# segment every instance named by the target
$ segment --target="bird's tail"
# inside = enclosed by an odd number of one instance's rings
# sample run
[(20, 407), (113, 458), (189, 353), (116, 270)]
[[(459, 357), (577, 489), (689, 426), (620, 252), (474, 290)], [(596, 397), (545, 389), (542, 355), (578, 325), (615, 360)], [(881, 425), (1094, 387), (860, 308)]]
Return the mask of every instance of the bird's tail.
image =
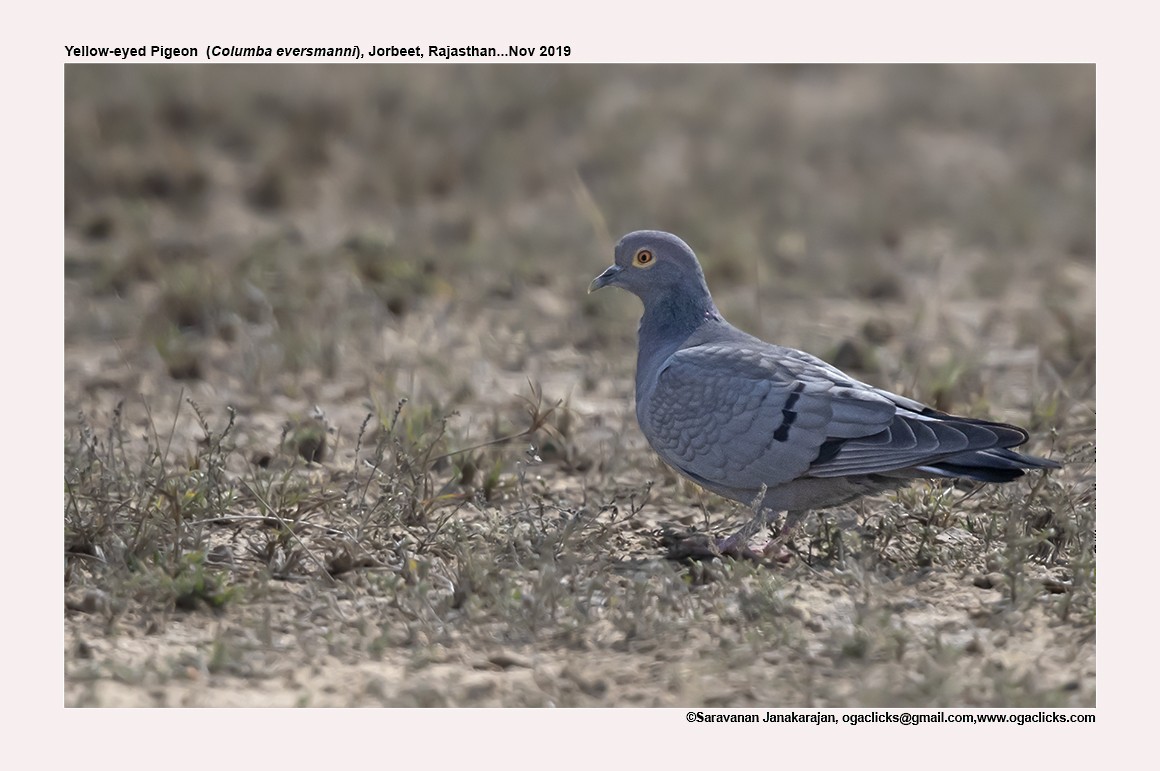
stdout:
[(1026, 471), (1032, 469), (1058, 469), (1062, 467), (1059, 462), (1023, 454), (1004, 448), (992, 448), (958, 454), (928, 465), (915, 467), (915, 471), (937, 477), (958, 478), (966, 478), (982, 482), (1007, 482), (1023, 476)]

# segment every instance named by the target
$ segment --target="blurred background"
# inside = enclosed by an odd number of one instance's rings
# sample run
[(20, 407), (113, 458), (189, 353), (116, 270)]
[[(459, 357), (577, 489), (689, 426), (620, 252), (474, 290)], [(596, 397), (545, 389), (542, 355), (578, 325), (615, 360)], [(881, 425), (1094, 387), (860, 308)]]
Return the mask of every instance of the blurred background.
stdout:
[(1093, 66), (304, 66), (70, 66), (66, 68), (66, 412), (91, 411), (134, 391), (157, 397), (180, 381), (199, 398), (254, 409), (302, 410), (309, 402), (358, 403), (378, 388), (387, 403), (402, 394), (445, 410), (507, 402), (530, 379), (590, 407), (630, 411), (637, 301), (622, 292), (585, 296), (587, 282), (611, 261), (611, 247), (625, 231), (650, 227), (676, 232), (699, 253), (718, 303), (733, 323), (775, 342), (809, 349), (883, 386), (903, 388), (948, 409), (981, 408), (1026, 423), (1034, 396), (1069, 384), (1073, 399), (1094, 399), (1095, 80)]

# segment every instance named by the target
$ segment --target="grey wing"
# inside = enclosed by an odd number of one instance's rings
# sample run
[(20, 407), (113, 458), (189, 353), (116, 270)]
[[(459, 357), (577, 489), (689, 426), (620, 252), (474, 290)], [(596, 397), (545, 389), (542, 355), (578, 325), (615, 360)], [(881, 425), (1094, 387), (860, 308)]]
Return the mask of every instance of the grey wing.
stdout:
[(660, 372), (642, 417), (642, 427), (654, 448), (669, 462), (694, 478), (725, 488), (757, 489), (763, 484), (773, 487), (803, 476), (836, 477), (897, 472), (944, 460), (979, 459), (975, 452), (1020, 445), (1028, 436), (1017, 427), (950, 416), (911, 400), (851, 379), (838, 369), (800, 351), (769, 346), (760, 349), (730, 345), (704, 345), (675, 352)]
[(1010, 469), (1037, 465), (1033, 459), (1008, 453), (1005, 449), (1027, 442), (1028, 434), (1018, 427), (989, 421), (958, 417), (938, 411), (919, 402), (853, 379), (831, 365), (806, 353), (791, 349), (780, 349), (783, 359), (790, 368), (804, 377), (822, 377), (830, 380), (836, 385), (829, 395), (838, 401), (849, 397), (850, 391), (861, 394), (870, 392), (894, 405), (895, 413), (877, 432), (845, 438), (830, 437), (807, 473), (814, 477), (835, 477), (917, 470), (926, 475), (957, 476), (951, 469), (916, 468), (941, 461), (959, 462), (975, 468), (956, 469), (969, 476), (978, 474), (982, 468), (1003, 470), (1000, 476), (1006, 477)]
[(836, 383), (829, 372), (796, 366), (772, 346), (765, 350), (712, 344), (677, 351), (661, 369), (640, 417), (645, 435), (662, 458), (691, 476), (717, 486), (736, 489), (758, 489), (763, 483), (771, 488), (809, 473), (830, 440), (877, 435), (892, 423), (897, 407), (892, 401), (870, 389)]

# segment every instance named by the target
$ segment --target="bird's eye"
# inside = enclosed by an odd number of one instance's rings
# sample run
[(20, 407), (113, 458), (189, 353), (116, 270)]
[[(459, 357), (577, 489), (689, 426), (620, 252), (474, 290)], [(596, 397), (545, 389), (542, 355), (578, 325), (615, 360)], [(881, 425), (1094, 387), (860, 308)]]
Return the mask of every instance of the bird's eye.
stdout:
[(654, 256), (652, 252), (647, 249), (641, 249), (635, 254), (634, 261), (634, 265), (641, 267), (646, 267), (651, 265), (654, 260)]

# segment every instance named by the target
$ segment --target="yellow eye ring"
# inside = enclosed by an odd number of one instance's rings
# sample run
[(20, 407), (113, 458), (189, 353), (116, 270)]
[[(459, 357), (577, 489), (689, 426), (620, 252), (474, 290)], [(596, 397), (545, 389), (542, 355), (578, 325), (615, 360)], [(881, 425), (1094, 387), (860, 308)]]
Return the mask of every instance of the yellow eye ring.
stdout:
[(638, 267), (648, 267), (654, 264), (654, 255), (649, 249), (641, 249), (634, 255), (633, 264)]

